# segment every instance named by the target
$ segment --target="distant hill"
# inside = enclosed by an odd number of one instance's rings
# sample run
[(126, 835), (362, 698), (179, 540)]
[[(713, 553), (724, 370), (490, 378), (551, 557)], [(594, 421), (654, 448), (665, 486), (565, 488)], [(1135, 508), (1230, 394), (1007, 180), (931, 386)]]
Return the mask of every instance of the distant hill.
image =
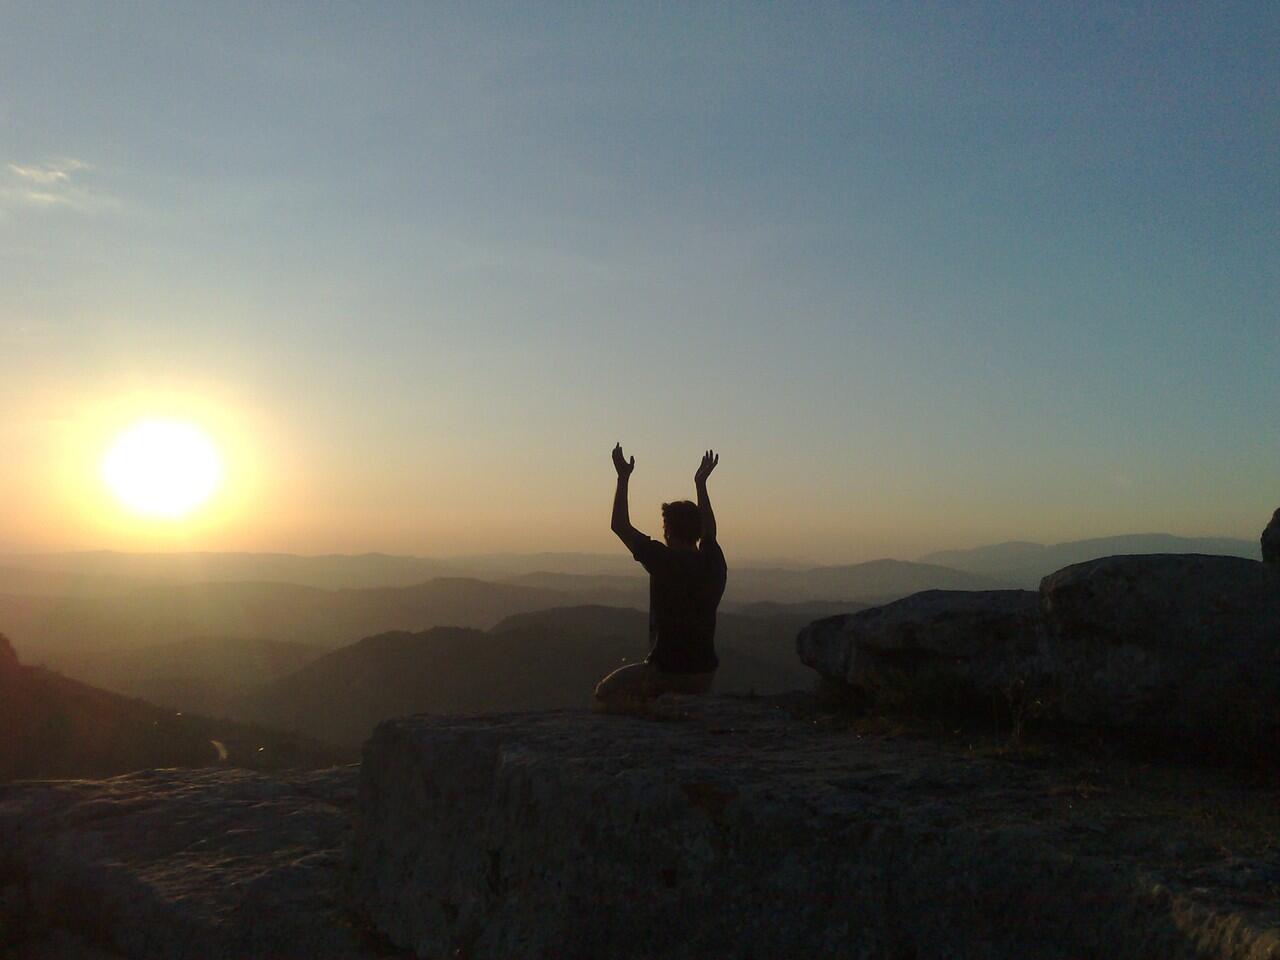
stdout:
[(732, 570), (725, 596), (726, 603), (750, 603), (764, 601), (795, 603), (818, 601), (851, 601), (881, 603), (929, 589), (976, 590), (1000, 588), (1009, 585), (998, 578), (933, 564), (881, 559), (852, 565), (814, 567), (806, 569), (756, 568)]
[[(240, 715), (343, 745), (360, 744), (381, 719), (409, 712), (470, 713), (586, 706), (596, 682), (626, 659), (637, 661), (647, 652), (647, 614), (639, 610), (585, 606), (514, 615), (488, 631), (441, 627), (417, 633), (395, 632), (373, 636), (327, 655), (245, 700)], [(794, 652), (794, 635), (809, 620), (797, 617), (758, 618), (724, 614), (717, 625), (717, 646), (721, 659), (717, 691), (770, 693), (802, 688), (811, 684), (812, 673), (800, 664)]]
[(79, 653), (66, 664), (54, 663), (59, 669), (93, 685), (146, 700), (161, 706), (209, 715), (225, 715), (236, 701), (259, 687), (294, 672), (327, 652), (326, 648), (296, 642), (228, 637), (202, 637), (133, 649), (104, 651), (90, 650)]
[(22, 554), (0, 557), (0, 563), (32, 571), (61, 572), (96, 577), (123, 577), (155, 583), (272, 582), (331, 589), (413, 585), (440, 576), (458, 575), (463, 568), (452, 562), (430, 558), (378, 554), (305, 556), (289, 554), (233, 552), (153, 553), (125, 553), (113, 551), (90, 551), (37, 554)]
[[(557, 553), (477, 555), (443, 558), (380, 554), (303, 556), (291, 554), (234, 552), (150, 553), (126, 553), (111, 551), (59, 552), (55, 553), (0, 555), (0, 565), (32, 572), (53, 572), (89, 578), (124, 578), (135, 581), (161, 583), (270, 582), (330, 589), (412, 586), (438, 577), (468, 577), (495, 581), (542, 571), (582, 574), (630, 574), (636, 565), (625, 552), (608, 554)], [(0, 579), (0, 592), (22, 593), (26, 591), (6, 588)]]
[[(927, 589), (995, 589), (1009, 585), (998, 578), (939, 565), (884, 559), (849, 565), (794, 568), (735, 566), (731, 557), (724, 602), (725, 610), (760, 603), (798, 604), (831, 603), (838, 607), (854, 604), (881, 603)], [(558, 590), (577, 601), (610, 605), (648, 605), (648, 579), (642, 568), (632, 560), (631, 575), (586, 575), (541, 571), (514, 578), (509, 582)]]
[[(716, 646), (721, 662), (717, 677), (717, 689), (726, 692), (781, 692), (810, 684), (813, 674), (799, 662), (795, 649), (795, 635), (813, 619), (807, 610), (785, 612), (760, 613), (754, 616), (721, 611), (717, 618)], [(489, 631), (494, 635), (517, 634), (544, 642), (571, 641), (589, 645), (606, 639), (621, 646), (620, 659), (641, 659), (648, 651), (648, 614), (642, 610), (583, 605), (512, 615)], [(767, 665), (768, 673), (755, 672), (759, 664)]]
[(548, 572), (592, 576), (630, 576), (639, 566), (619, 543), (616, 548), (604, 553), (560, 552), (545, 552), (529, 554), (507, 553), (457, 556), (449, 558), (459, 569), (479, 578), (499, 580), (529, 574)]
[(0, 750), (0, 780), (19, 778), (76, 778), (109, 776), (145, 768), (172, 766), (207, 766), (225, 762), (241, 766), (324, 765), (336, 762), (339, 754), (310, 740), (239, 723), (180, 713), (92, 687), (41, 668), (20, 665), (7, 640), (0, 634)]
[[(7, 579), (0, 569), (0, 594), (99, 595), (130, 591), (132, 586), (153, 588), (179, 584), (283, 584), (327, 590), (408, 587), (443, 578), (475, 579), (571, 593), (562, 602), (630, 603), (643, 589), (644, 570), (622, 548), (607, 554), (552, 553), (475, 555), (442, 559), (378, 554), (317, 556), (241, 553), (138, 553), (96, 552), (0, 556), (0, 564), (12, 571)], [(885, 599), (933, 588), (978, 588), (993, 585), (990, 577), (978, 580), (960, 570), (888, 559), (835, 567), (763, 566), (735, 555), (730, 547), (727, 602)]]
[(852, 601), (824, 601), (817, 600), (789, 603), (779, 603), (771, 601), (759, 601), (728, 606), (731, 611), (746, 616), (761, 618), (774, 618), (783, 617), (810, 622), (814, 620), (836, 615), (855, 612), (870, 607), (872, 603)]
[(68, 596), (99, 597), (125, 594), (152, 584), (148, 580), (118, 575), (34, 569), (3, 565), (0, 569), (0, 594), (10, 594), (40, 596)]
[[(43, 662), (85, 677), (78, 664), (88, 652), (112, 653), (201, 636), (251, 637), (332, 646), (391, 630), (418, 631), (436, 626), (461, 626), (486, 629), (511, 614), (555, 607), (590, 604), (647, 608), (648, 582), (638, 565), (628, 559), (630, 575), (537, 572), (519, 576), (516, 582), (493, 582), (460, 577), (438, 578), (412, 586), (329, 590), (289, 583), (223, 582), (150, 584), (115, 595), (28, 595), (0, 593), (0, 627), (12, 636), (27, 662)], [(927, 589), (985, 589), (1007, 585), (992, 578), (935, 565), (883, 560), (853, 565), (804, 569), (731, 567), (723, 609), (763, 602), (794, 604), (832, 603), (839, 608), (884, 601)]]
[(627, 575), (613, 574), (578, 574), (558, 572), (538, 571), (509, 578), (505, 582), (523, 586), (554, 590), (578, 604), (595, 604), (607, 606), (647, 606), (649, 593), (648, 576), (640, 565), (628, 557), (632, 568)]
[(1106, 556), (1138, 554), (1189, 553), (1236, 556), (1259, 560), (1261, 556), (1259, 542), (1232, 538), (1189, 538), (1157, 533), (1125, 535), (1065, 542), (1049, 545), (1024, 541), (1015, 541), (963, 550), (940, 551), (921, 557), (922, 562), (935, 563), (1006, 581), (1011, 584), (1026, 588), (1037, 586), (1043, 577), (1066, 566)]
[(0, 595), (0, 628), (9, 633), (26, 661), (67, 663), (87, 651), (132, 649), (191, 637), (212, 635), (268, 638), (334, 646), (389, 629), (418, 630), (440, 625), (489, 627), (509, 614), (564, 604), (566, 595), (536, 588), (458, 578), (441, 578), (411, 587), (332, 591), (278, 583), (216, 583), (164, 585), (113, 597), (43, 597)]

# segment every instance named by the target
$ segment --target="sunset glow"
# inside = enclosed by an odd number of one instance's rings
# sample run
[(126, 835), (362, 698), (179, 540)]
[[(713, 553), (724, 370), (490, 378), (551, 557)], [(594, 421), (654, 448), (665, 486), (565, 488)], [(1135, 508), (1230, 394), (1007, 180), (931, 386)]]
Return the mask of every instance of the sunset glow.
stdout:
[[(659, 504), (693, 495), (691, 476), (704, 449), (723, 450), (722, 531), (738, 556), (842, 564), (1014, 541), (1056, 543), (1145, 531), (1255, 539), (1280, 477), (1275, 174), (1276, 5), (773, 5), (379, 5), (119, 8), (71, 0), (0, 16), (0, 76), (5, 136), (0, 156), (0, 452), (0, 550), (179, 550), (431, 555), (615, 551), (607, 519), (613, 443), (636, 455), (632, 519), (649, 534), (660, 530)], [(206, 473), (181, 480), (136, 461), (104, 485), (103, 455), (120, 432), (146, 418), (198, 424), (217, 450), (194, 455)]]
[(178, 519), (186, 516), (210, 498), (220, 488), (223, 472), (218, 450), (209, 436), (197, 425), (184, 421), (150, 419), (136, 422), (115, 439), (101, 462), (101, 479), (123, 507), (139, 516), (160, 519)]

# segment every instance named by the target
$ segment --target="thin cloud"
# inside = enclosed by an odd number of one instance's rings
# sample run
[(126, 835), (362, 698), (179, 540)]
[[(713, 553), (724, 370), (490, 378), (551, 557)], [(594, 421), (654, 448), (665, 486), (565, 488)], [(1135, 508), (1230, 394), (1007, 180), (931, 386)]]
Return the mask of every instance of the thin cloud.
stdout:
[(23, 165), (12, 163), (8, 165), (9, 170), (19, 178), (37, 184), (60, 184), (69, 183), (73, 173), (90, 169), (88, 164), (74, 159), (66, 159), (58, 162), (44, 165)]
[(7, 163), (8, 180), (0, 190), (0, 198), (7, 207), (63, 208), (83, 212), (93, 212), (118, 206), (118, 201), (84, 182), (83, 174), (93, 168), (88, 164), (73, 157), (41, 164)]

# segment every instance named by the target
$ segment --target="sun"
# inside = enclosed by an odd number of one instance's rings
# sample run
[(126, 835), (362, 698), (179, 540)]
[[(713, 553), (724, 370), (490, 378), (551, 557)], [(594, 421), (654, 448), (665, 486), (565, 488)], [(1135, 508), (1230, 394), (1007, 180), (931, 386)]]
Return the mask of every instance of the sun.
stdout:
[(101, 462), (101, 477), (106, 486), (125, 508), (140, 516), (174, 521), (186, 516), (210, 498), (221, 486), (223, 474), (222, 463), (216, 445), (203, 429), (191, 422), (162, 419), (144, 419), (134, 423), (116, 437)]

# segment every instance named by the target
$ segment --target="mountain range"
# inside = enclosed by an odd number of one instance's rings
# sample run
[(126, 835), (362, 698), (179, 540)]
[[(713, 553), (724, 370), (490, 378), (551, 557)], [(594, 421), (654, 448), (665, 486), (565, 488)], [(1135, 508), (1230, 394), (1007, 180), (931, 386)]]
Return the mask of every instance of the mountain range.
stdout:
[[(292, 554), (232, 552), (140, 553), (101, 551), (49, 553), (0, 553), (0, 593), (103, 596), (163, 583), (254, 582), (285, 583), (331, 590), (413, 586), (436, 578), (459, 577), (566, 590), (633, 590), (628, 583), (644, 574), (624, 550), (605, 553), (482, 554), (444, 558), (381, 554), (304, 556)], [(1200, 552), (1257, 558), (1259, 551), (1256, 541), (1221, 537), (1182, 537), (1161, 533), (1133, 534), (1049, 544), (1018, 541), (928, 553), (918, 561), (1007, 584), (1044, 576), (1065, 565), (1116, 553)], [(829, 565), (766, 563), (734, 556), (730, 548), (731, 586), (741, 591), (737, 602), (857, 599), (852, 595), (811, 595), (825, 577), (833, 577), (836, 588), (866, 590), (866, 584), (846, 584), (840, 571), (887, 569), (903, 561), (879, 560), (867, 564)], [(800, 592), (805, 596), (777, 596), (767, 591)], [(887, 593), (906, 589), (906, 585), (894, 582)]]
[(1159, 533), (1148, 533), (1098, 538), (1047, 544), (1024, 541), (1014, 541), (968, 549), (933, 552), (920, 558), (921, 562), (941, 565), (1002, 581), (1025, 588), (1034, 588), (1043, 577), (1066, 566), (1106, 556), (1134, 554), (1191, 553), (1234, 556), (1256, 559), (1261, 557), (1259, 541), (1234, 538), (1210, 537), (1188, 538)]
[[(279, 583), (325, 590), (409, 587), (440, 578), (475, 579), (571, 592), (632, 593), (644, 587), (645, 571), (624, 551), (608, 554), (567, 554), (499, 555), (440, 559), (376, 554), (319, 556), (235, 553), (116, 553), (111, 551), (0, 556), (0, 593), (99, 597), (131, 593), (146, 587), (227, 583)], [(908, 591), (923, 583), (931, 587), (963, 587), (991, 582), (956, 570), (920, 569), (917, 563), (884, 559), (855, 564), (820, 566), (767, 566), (739, 560), (731, 555), (728, 600), (738, 602), (846, 599)]]
[(52, 553), (0, 555), (0, 563), (11, 570), (60, 574), (64, 582), (73, 585), (76, 576), (96, 591), (109, 586), (112, 579), (125, 588), (131, 583), (277, 582), (328, 589), (410, 586), (441, 577), (466, 577), (498, 581), (539, 571), (585, 574), (604, 573), (625, 574), (634, 572), (635, 564), (627, 554), (503, 554), (437, 558), (374, 553), (354, 555), (305, 555), (270, 553), (222, 552), (122, 553), (114, 550)]
[(329, 590), (283, 583), (219, 582), (150, 586), (112, 597), (59, 597), (0, 594), (0, 627), (9, 633), (25, 660), (69, 666), (88, 651), (137, 648), (199, 636), (253, 637), (335, 646), (386, 630), (455, 626), (487, 628), (512, 613), (551, 607), (565, 602), (563, 593), (463, 578), (441, 578), (414, 586)]
[[(488, 631), (443, 626), (420, 632), (395, 631), (372, 636), (317, 659), (295, 673), (267, 685), (236, 707), (233, 715), (354, 749), (380, 720), (401, 714), (505, 712), (586, 706), (596, 683), (615, 667), (642, 659), (647, 650), (647, 615), (638, 610), (585, 606), (538, 611), (509, 617)], [(796, 616), (756, 617), (722, 613), (717, 622), (716, 645), (721, 661), (715, 688), (721, 693), (766, 694), (800, 689), (811, 685), (814, 675), (795, 657), (794, 636), (809, 618)]]
[[(643, 657), (647, 647), (647, 581), (632, 561), (592, 570), (588, 555), (570, 555), (560, 569), (522, 569), (509, 557), (489, 558), (494, 580), (440, 576), (410, 585), (327, 588), (302, 583), (221, 580), (214, 577), (248, 570), (320, 580), (352, 574), (369, 580), (430, 569), (434, 561), (380, 556), (301, 558), (284, 555), (160, 555), (48, 555), (33, 567), (0, 566), (0, 628), (12, 635), (26, 663), (43, 661), (63, 672), (18, 665), (8, 644), (0, 721), (27, 732), (0, 757), (6, 769), (52, 773), (118, 771), (133, 763), (205, 763), (216, 739), (245, 754), (267, 739), (278, 754), (297, 753), (302, 742), (329, 741), (350, 754), (379, 719), (403, 712), (474, 713), (583, 705), (596, 681), (621, 663)], [(928, 555), (929, 564), (884, 560), (839, 567), (735, 567), (718, 623), (721, 692), (774, 693), (806, 686), (812, 677), (794, 656), (794, 635), (812, 620), (927, 589), (980, 589), (1034, 582), (1061, 566), (1113, 553), (1200, 552), (1257, 556), (1251, 541), (1149, 534), (1047, 545), (1019, 542)], [(559, 555), (542, 555), (523, 564), (553, 563)]]
[(5, 637), (0, 633), (0, 730), (0, 781), (18, 778), (76, 778), (114, 775), (148, 767), (207, 766), (222, 762), (259, 768), (286, 765), (324, 766), (338, 761), (335, 750), (294, 734), (281, 734), (254, 725), (206, 717), (164, 708), (73, 680), (46, 669), (21, 664)]
[[(439, 625), (488, 629), (512, 614), (563, 606), (589, 605), (648, 608), (648, 586), (646, 577), (545, 572), (519, 575), (506, 583), (444, 576), (411, 586), (327, 589), (292, 583), (213, 581), (189, 583), (144, 583), (106, 594), (96, 589), (69, 595), (54, 594), (56, 583), (114, 583), (111, 573), (9, 570), (0, 572), (0, 628), (8, 632), (27, 662), (44, 662), (79, 676), (77, 664), (91, 653), (136, 649), (202, 636), (257, 638), (334, 647), (390, 630), (422, 631)], [(850, 609), (927, 589), (984, 589), (1001, 585), (992, 579), (935, 565), (884, 560), (846, 566), (803, 569), (732, 569), (722, 609), (727, 612), (770, 603)]]
[[(640, 610), (587, 605), (545, 609), (508, 616), (488, 630), (440, 625), (426, 630), (382, 632), (335, 650), (284, 641), (227, 637), (205, 637), (148, 646), (84, 650), (67, 664), (74, 680), (42, 668), (26, 667), (28, 689), (56, 690), (55, 715), (96, 710), (121, 732), (137, 728), (157, 735), (145, 738), (143, 753), (173, 763), (209, 762), (208, 722), (197, 723), (194, 739), (187, 734), (196, 715), (229, 717), (265, 729), (289, 730), (293, 741), (317, 740), (339, 745), (349, 757), (379, 720), (402, 712), (479, 713), (586, 705), (596, 682), (615, 667), (641, 659), (647, 651), (648, 614)], [(768, 606), (755, 615), (724, 613), (718, 618), (717, 647), (722, 661), (716, 684), (721, 692), (767, 694), (809, 686), (813, 674), (795, 657), (794, 635), (814, 617), (809, 607)], [(162, 748), (181, 742), (171, 757)]]
[(137, 648), (87, 649), (63, 667), (64, 671), (103, 688), (177, 710), (214, 716), (227, 715), (238, 701), (267, 684), (295, 672), (327, 652), (328, 648), (294, 642), (255, 638), (225, 637), (198, 637)]

